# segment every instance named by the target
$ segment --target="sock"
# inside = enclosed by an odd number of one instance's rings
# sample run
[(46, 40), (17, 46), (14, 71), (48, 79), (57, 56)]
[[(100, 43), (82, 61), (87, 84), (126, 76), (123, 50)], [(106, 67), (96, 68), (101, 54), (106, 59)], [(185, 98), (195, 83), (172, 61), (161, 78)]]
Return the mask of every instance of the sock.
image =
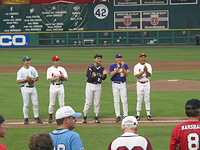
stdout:
[(140, 111), (137, 111), (137, 116), (140, 116)]

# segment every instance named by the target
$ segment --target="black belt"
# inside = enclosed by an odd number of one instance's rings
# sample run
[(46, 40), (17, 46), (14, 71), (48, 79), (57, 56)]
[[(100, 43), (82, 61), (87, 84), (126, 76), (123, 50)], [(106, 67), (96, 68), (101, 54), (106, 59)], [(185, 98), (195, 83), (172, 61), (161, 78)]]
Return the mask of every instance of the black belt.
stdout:
[(95, 84), (99, 84), (101, 83), (95, 82), (89, 82), (88, 83)]
[(34, 85), (24, 86), (26, 85), (22, 85), (19, 87), (26, 87), (30, 88), (34, 87)]
[(125, 81), (113, 81), (113, 82), (118, 84), (125, 83)]
[(145, 82), (137, 81), (143, 84), (146, 83), (148, 83), (148, 81)]
[(54, 85), (60, 85), (64, 83), (62, 83), (51, 83)]

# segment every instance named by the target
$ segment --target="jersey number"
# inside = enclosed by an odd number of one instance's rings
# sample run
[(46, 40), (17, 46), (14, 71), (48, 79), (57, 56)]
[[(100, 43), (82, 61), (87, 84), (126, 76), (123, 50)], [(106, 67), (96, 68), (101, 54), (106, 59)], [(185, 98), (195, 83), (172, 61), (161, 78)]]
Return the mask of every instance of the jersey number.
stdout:
[[(137, 147), (133, 147), (131, 150), (145, 150), (141, 147), (135, 146)], [(117, 150), (129, 150), (126, 146), (122, 146), (124, 147), (118, 147)]]
[(187, 136), (188, 144), (188, 149), (191, 150), (198, 150), (199, 148), (199, 135), (196, 133), (191, 133)]
[[(57, 146), (57, 150), (66, 150), (66, 148), (64, 144), (60, 144)], [(56, 147), (54, 145), (54, 150), (56, 150)]]

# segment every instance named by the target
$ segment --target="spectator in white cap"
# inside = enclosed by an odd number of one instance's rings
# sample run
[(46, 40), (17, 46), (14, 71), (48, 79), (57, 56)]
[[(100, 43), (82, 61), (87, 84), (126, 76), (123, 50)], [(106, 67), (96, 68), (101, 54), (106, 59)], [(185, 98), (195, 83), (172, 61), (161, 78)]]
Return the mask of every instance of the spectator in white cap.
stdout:
[(137, 134), (138, 128), (138, 124), (137, 119), (133, 116), (129, 116), (125, 118), (124, 118), (121, 124), (121, 129), (123, 133), (123, 134), (111, 142), (108, 148), (108, 150), (116, 150), (121, 149), (125, 150), (138, 149), (149, 150), (153, 150), (153, 149), (149, 140), (146, 138)]
[[(0, 117), (0, 138), (4, 138), (6, 136), (6, 132), (7, 128), (5, 120), (3, 116), (1, 114)], [(7, 148), (3, 145), (0, 143), (0, 150), (7, 150)]]
[(77, 113), (69, 106), (63, 106), (65, 107), (61, 107), (56, 111), (56, 115), (55, 116), (58, 127), (58, 129), (50, 133), (51, 138), (53, 139), (53, 143), (55, 147), (55, 149), (64, 148), (68, 150), (84, 150), (83, 144), (81, 139), (78, 133), (71, 131), (72, 130), (76, 127), (76, 117), (80, 117), (81, 115), (81, 113)]

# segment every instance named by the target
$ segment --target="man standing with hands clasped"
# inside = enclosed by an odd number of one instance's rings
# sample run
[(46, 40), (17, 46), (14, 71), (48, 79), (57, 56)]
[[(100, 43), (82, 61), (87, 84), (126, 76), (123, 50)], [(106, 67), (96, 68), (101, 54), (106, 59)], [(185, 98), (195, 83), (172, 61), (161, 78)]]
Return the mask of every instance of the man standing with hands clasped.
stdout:
[(152, 68), (150, 64), (148, 63), (146, 63), (146, 54), (143, 53), (139, 55), (139, 59), (140, 61), (139, 63), (135, 65), (134, 70), (134, 76), (136, 76), (137, 80), (137, 109), (136, 107), (137, 113), (136, 118), (138, 122), (140, 119), (140, 115), (142, 104), (143, 98), (144, 96), (145, 105), (146, 109), (147, 117), (148, 120), (152, 121), (153, 119), (150, 113), (150, 78), (152, 74)]
[[(38, 98), (37, 91), (35, 86), (35, 82), (38, 81), (39, 77), (37, 70), (34, 67), (30, 66), (30, 60), (32, 59), (27, 56), (24, 56), (22, 59), (23, 63), (22, 61), (23, 66), (18, 70), (17, 75), (17, 83), (20, 84), (20, 91), (22, 95), (23, 101), (23, 110), (24, 120), (24, 124), (27, 125), (29, 124), (28, 117), (29, 104), (30, 98), (31, 98), (33, 106), (33, 110), (35, 121), (38, 123), (44, 123), (40, 120), (39, 116), (38, 105)], [(29, 77), (32, 81), (32, 85), (29, 85), (29, 81), (28, 83)]]
[(86, 75), (88, 79), (87, 78), (87, 82), (85, 92), (85, 96), (86, 96), (85, 100), (85, 104), (83, 112), (84, 113), (83, 122), (83, 123), (87, 123), (87, 114), (89, 110), (92, 103), (92, 100), (94, 96), (94, 113), (95, 111), (94, 122), (96, 123), (100, 123), (100, 121), (98, 118), (98, 116), (100, 108), (100, 103), (102, 90), (101, 86), (102, 80), (105, 80), (107, 76), (108, 75), (106, 75), (109, 71), (102, 66), (101, 65), (101, 60), (103, 56), (99, 54), (96, 54), (94, 57), (94, 64), (90, 65), (87, 70), (87, 74)]
[(121, 121), (120, 108), (120, 96), (121, 98), (121, 99), (123, 107), (123, 115), (124, 117), (128, 116), (128, 110), (127, 95), (126, 82), (126, 78), (129, 74), (129, 68), (127, 64), (126, 64), (122, 61), (122, 57), (123, 57), (121, 53), (117, 53), (115, 56), (115, 59), (116, 63), (111, 65), (109, 69), (112, 83), (112, 88), (114, 100), (114, 105), (116, 118), (116, 122), (117, 122)]
[(65, 95), (64, 90), (63, 81), (68, 81), (68, 75), (66, 71), (63, 67), (59, 66), (59, 62), (60, 60), (59, 56), (53, 56), (52, 60), (53, 64), (53, 66), (52, 66), (47, 69), (47, 79), (50, 83), (49, 96), (49, 123), (52, 123), (53, 121), (53, 114), (56, 98), (57, 94), (58, 96), (59, 106), (62, 107), (65, 105), (64, 98), (65, 100)]

